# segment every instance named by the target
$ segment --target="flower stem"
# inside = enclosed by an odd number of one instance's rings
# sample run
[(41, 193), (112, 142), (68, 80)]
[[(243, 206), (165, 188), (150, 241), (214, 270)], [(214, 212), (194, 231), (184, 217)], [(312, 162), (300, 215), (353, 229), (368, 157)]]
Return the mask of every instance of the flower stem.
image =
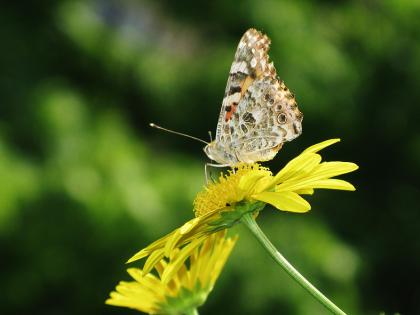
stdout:
[(199, 315), (199, 314), (196, 308), (192, 309), (191, 309), (185, 312), (185, 315)]
[(287, 273), (290, 276), (301, 286), (306, 290), (317, 300), (322, 304), (333, 314), (342, 315), (347, 315), (324, 295), (305, 278), (289, 263), (286, 259), (275, 247), (270, 241), (257, 224), (251, 213), (247, 213), (243, 215), (241, 220), (245, 225), (257, 239), (263, 247), (267, 250), (270, 255)]

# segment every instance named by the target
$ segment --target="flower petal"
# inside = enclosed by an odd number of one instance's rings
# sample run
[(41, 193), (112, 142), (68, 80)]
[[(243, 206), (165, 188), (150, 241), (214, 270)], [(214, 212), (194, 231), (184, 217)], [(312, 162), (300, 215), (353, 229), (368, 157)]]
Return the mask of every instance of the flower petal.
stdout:
[(328, 179), (332, 177), (340, 175), (351, 172), (357, 169), (358, 167), (356, 164), (347, 162), (323, 162), (310, 174), (306, 174), (307, 176), (306, 178), (302, 178), (302, 176), (284, 182), (276, 186), (275, 192), (292, 191), (297, 191), (295, 190), (314, 188), (313, 183), (316, 181)]
[(158, 278), (151, 274), (143, 275), (143, 273), (141, 269), (137, 268), (128, 268), (127, 271), (131, 277), (143, 287), (143, 289), (146, 289), (156, 295), (163, 295), (164, 292), (162, 292), (160, 282)]
[(196, 218), (192, 219), (187, 222), (179, 229), (179, 233), (182, 235), (189, 233), (193, 228), (197, 226), (200, 221), (200, 219), (199, 218)]
[(270, 204), (280, 210), (301, 213), (309, 211), (311, 208), (310, 204), (304, 199), (296, 193), (288, 191), (284, 192), (264, 192), (252, 196), (254, 199), (262, 201)]
[(183, 236), (182, 229), (185, 225), (184, 223), (184, 226), (177, 230), (169, 237), (168, 238), (166, 243), (164, 247), (164, 253), (165, 257), (169, 257), (170, 255), (170, 254), (179, 242)]
[(194, 240), (184, 247), (183, 247), (179, 253), (171, 262), (164, 271), (162, 275), (162, 283), (166, 284), (170, 281), (173, 276), (183, 265), (186, 259), (190, 256), (193, 251), (205, 241), (206, 237), (205, 235), (204, 237), (198, 238)]
[(157, 249), (151, 253), (147, 259), (143, 268), (143, 274), (145, 275), (150, 272), (153, 268), (164, 256), (164, 249)]
[(131, 257), (126, 263), (130, 263), (148, 256), (153, 252), (164, 247), (168, 239), (173, 236), (174, 233), (176, 233), (176, 230), (154, 242), (145, 248), (141, 250)]
[(252, 194), (257, 194), (266, 190), (268, 186), (269, 187), (272, 187), (273, 185), (273, 176), (269, 176), (262, 178), (257, 182), (255, 184)]
[(302, 153), (315, 153), (331, 145), (341, 141), (339, 138), (334, 138), (336, 139), (330, 139), (317, 144), (311, 146), (304, 150)]
[(320, 164), (318, 168), (314, 171), (314, 176), (325, 178), (329, 178), (352, 172), (358, 169), (359, 168), (357, 164), (349, 162), (339, 162), (335, 161), (337, 162), (324, 162)]
[(249, 192), (254, 188), (258, 181), (262, 179), (262, 178), (269, 177), (269, 173), (266, 171), (257, 170), (255, 171), (251, 171), (240, 178), (239, 185), (238, 183), (238, 188), (245, 192), (245, 194)]
[(295, 175), (307, 174), (311, 172), (321, 161), (321, 156), (317, 154), (313, 153), (308, 153), (306, 154), (302, 154), (290, 161), (283, 169), (278, 172), (276, 176), (261, 189), (264, 190), (269, 190), (277, 184), (288, 179), (289, 179)]
[(312, 172), (315, 167), (320, 163), (322, 158), (319, 154), (313, 153), (306, 153), (302, 154), (288, 163), (275, 177), (277, 182), (289, 180), (290, 178), (299, 177), (299, 178), (308, 174)]
[(318, 180), (314, 182), (311, 184), (312, 188), (323, 189), (330, 189), (341, 190), (354, 191), (355, 187), (353, 185), (346, 181), (337, 179), (326, 179), (324, 180)]
[(293, 191), (300, 195), (313, 195), (314, 193), (314, 189), (310, 188), (306, 188), (304, 189), (300, 189)]

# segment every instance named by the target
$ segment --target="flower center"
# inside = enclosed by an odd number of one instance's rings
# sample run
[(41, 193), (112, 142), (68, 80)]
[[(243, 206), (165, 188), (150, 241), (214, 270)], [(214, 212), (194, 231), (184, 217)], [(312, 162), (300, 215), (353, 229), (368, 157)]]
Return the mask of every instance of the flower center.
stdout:
[(193, 203), (195, 215), (197, 217), (204, 215), (212, 211), (224, 209), (246, 198), (247, 194), (244, 190), (239, 188), (240, 181), (243, 176), (256, 171), (266, 173), (267, 176), (271, 176), (271, 172), (267, 168), (263, 167), (257, 163), (249, 164), (242, 163), (237, 165), (234, 169), (228, 170), (227, 174), (221, 173), (217, 180), (205, 186), (205, 187), (202, 191), (198, 193)]

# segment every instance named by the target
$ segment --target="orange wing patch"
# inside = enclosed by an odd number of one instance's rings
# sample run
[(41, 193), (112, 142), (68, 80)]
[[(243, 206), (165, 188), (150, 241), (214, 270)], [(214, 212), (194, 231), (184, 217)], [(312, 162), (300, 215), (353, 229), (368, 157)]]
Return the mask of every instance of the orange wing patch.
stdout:
[(226, 106), (225, 111), (226, 109), (225, 122), (228, 122), (232, 117), (235, 112), (236, 112), (238, 104), (237, 102), (234, 102), (230, 105)]

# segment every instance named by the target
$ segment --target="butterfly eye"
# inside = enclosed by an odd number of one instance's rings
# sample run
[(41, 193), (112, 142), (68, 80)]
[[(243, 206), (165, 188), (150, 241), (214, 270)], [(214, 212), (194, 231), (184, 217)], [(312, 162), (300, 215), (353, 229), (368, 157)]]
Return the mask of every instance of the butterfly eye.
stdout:
[(277, 120), (279, 124), (283, 124), (286, 123), (287, 119), (286, 115), (284, 113), (280, 113), (277, 117)]

